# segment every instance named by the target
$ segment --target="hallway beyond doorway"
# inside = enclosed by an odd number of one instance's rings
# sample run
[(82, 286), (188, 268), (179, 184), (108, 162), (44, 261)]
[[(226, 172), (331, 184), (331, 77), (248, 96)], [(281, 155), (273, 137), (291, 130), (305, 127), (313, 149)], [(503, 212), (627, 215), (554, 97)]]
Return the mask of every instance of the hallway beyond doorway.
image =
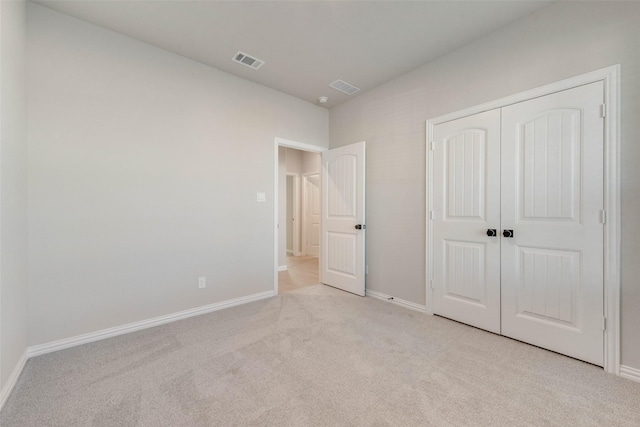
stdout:
[(309, 286), (319, 284), (319, 277), (318, 258), (309, 256), (286, 256), (287, 270), (278, 272), (279, 293), (283, 293)]

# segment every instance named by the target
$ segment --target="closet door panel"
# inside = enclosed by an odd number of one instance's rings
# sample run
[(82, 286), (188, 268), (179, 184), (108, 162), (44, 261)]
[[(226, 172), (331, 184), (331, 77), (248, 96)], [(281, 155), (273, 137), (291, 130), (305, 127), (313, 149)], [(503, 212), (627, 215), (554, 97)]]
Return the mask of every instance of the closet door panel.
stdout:
[(599, 116), (604, 92), (602, 81), (508, 106), (502, 109), (501, 198), (501, 221), (503, 230), (513, 230), (513, 237), (502, 237), (501, 277), (502, 281), (502, 334), (599, 365), (603, 365), (603, 226), (601, 219), (603, 204), (603, 119)]
[(500, 110), (493, 110), (434, 126), (433, 183), (432, 257), (434, 313), (493, 332), (500, 333), (500, 240), (498, 236), (487, 236), (487, 229), (499, 229), (499, 196)]

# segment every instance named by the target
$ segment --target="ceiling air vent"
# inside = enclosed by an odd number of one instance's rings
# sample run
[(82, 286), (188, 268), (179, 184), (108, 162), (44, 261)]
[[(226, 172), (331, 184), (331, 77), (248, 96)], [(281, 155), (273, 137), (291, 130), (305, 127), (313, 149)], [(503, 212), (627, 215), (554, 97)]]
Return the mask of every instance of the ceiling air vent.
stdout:
[(329, 86), (335, 89), (348, 95), (351, 95), (359, 91), (360, 89), (342, 80), (338, 79), (330, 84)]
[(264, 66), (265, 61), (258, 59), (240, 51), (238, 51), (232, 58), (233, 61), (241, 64), (251, 68), (255, 70), (259, 69), (263, 64)]

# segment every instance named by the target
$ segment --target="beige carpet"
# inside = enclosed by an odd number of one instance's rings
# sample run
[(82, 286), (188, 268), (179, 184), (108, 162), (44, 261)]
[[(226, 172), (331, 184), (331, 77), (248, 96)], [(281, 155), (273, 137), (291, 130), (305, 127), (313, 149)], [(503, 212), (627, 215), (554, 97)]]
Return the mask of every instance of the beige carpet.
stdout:
[(234, 425), (309, 426), (640, 426), (640, 384), (604, 373), (600, 368), (441, 318), (432, 317), (371, 298), (360, 298), (319, 284), (269, 299), (31, 359), (0, 416), (0, 426), (230, 426)]

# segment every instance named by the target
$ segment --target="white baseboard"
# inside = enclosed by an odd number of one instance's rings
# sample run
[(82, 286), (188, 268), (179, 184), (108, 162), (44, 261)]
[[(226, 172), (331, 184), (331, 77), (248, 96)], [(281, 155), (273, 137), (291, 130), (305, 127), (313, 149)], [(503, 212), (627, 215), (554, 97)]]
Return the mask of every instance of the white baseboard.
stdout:
[(0, 391), (0, 411), (1, 411), (9, 397), (19, 378), (25, 366), (28, 359), (28, 353), (26, 349), (16, 365), (4, 387)]
[(389, 302), (403, 306), (410, 309), (422, 312), (426, 312), (426, 306), (418, 304), (405, 300), (396, 298), (386, 294), (379, 292), (370, 290), (366, 290), (366, 295), (371, 297)]
[(640, 369), (638, 369), (622, 365), (620, 367), (620, 371), (619, 375), (624, 378), (625, 378), (638, 382), (640, 382)]
[(282, 265), (284, 266), (278, 266), (278, 271), (286, 271), (288, 269), (287, 265)]
[(267, 291), (199, 307), (166, 315), (93, 332), (47, 343), (28, 347), (28, 357), (33, 357), (92, 342), (117, 336), (136, 331), (153, 327), (199, 315), (204, 314), (239, 305), (267, 298), (274, 296), (274, 290)]

